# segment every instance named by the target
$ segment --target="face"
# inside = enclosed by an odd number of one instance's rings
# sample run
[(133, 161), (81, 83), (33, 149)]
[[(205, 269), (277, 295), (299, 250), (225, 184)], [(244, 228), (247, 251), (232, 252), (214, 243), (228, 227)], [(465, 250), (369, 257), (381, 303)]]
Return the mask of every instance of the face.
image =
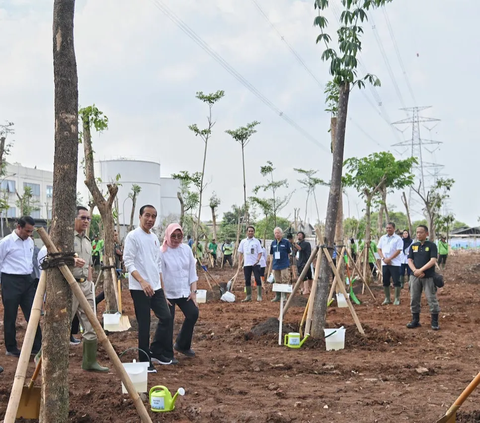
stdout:
[(144, 230), (149, 231), (154, 225), (156, 220), (157, 214), (157, 212), (155, 208), (150, 207), (146, 207), (143, 212), (143, 213), (140, 217), (140, 225)]
[(88, 211), (84, 210), (79, 210), (76, 218), (75, 219), (75, 230), (79, 233), (81, 233), (86, 232), (89, 226), (90, 222), (91, 219)]
[(23, 228), (19, 225), (17, 225), (17, 234), (20, 239), (25, 240), (29, 237), (33, 235), (34, 227), (34, 226), (29, 224), (25, 224), (25, 227)]
[(302, 242), (304, 238), (303, 235), (304, 234), (299, 233), (298, 235), (297, 233), (297, 238), (298, 242)]
[(390, 224), (386, 226), (386, 231), (389, 236), (392, 236), (394, 234), (395, 230), (395, 229), (392, 224), (391, 226)]
[(422, 242), (425, 241), (428, 235), (428, 232), (422, 227), (418, 227), (416, 230), (416, 236), (418, 240)]
[(183, 239), (183, 235), (181, 231), (178, 229), (171, 234), (170, 239), (171, 244), (172, 248), (176, 248), (181, 244)]
[(250, 227), (249, 229), (248, 227), (247, 233), (247, 237), (249, 238), (253, 238), (255, 233), (255, 230), (254, 229)]
[(118, 234), (115, 230), (114, 235), (114, 242), (117, 242), (118, 244)]
[(277, 230), (275, 232), (274, 230), (274, 235), (275, 239), (279, 240), (278, 241), (282, 239), (282, 235), (283, 235), (281, 231)]
[(407, 231), (403, 231), (403, 238), (408, 238), (409, 236), (409, 232)]

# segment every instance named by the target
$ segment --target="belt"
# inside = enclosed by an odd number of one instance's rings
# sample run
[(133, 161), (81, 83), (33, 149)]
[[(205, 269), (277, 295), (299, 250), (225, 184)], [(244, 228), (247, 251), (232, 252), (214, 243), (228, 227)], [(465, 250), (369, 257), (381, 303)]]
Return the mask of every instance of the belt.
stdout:
[(86, 278), (75, 278), (76, 281), (80, 283), (85, 282), (86, 280)]

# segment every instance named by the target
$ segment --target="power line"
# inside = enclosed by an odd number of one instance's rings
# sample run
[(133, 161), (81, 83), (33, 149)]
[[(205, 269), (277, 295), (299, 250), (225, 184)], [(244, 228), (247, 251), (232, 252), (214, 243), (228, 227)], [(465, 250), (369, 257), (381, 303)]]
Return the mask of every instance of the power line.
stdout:
[(282, 111), (271, 101), (237, 71), (219, 54), (214, 50), (192, 29), (167, 6), (161, 0), (153, 0), (154, 5), (174, 23), (190, 38), (215, 60), (229, 73), (234, 77), (252, 93), (290, 125), (310, 141), (325, 151), (330, 153), (330, 150), (322, 144), (291, 118), (287, 114)]

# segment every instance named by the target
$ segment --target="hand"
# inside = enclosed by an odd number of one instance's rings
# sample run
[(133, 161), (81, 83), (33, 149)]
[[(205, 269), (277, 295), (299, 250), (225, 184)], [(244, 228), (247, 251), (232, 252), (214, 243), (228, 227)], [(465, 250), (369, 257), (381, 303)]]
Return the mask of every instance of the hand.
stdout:
[(419, 276), (423, 274), (424, 276), (424, 274), (421, 270), (417, 269), (414, 272), (414, 276), (418, 278), (420, 278), (423, 276)]
[(187, 301), (192, 300), (197, 307), (198, 307), (198, 304), (196, 298), (196, 293), (194, 292), (190, 292), (190, 294), (188, 298), (187, 297)]
[(384, 258), (383, 260), (385, 264), (389, 265), (391, 263), (391, 259), (389, 258)]
[(166, 301), (169, 307), (170, 306), (171, 308), (172, 305), (167, 298)]
[(144, 292), (148, 297), (152, 297), (154, 294), (153, 288), (151, 287), (149, 283), (143, 280), (140, 282), (139, 282)]
[(74, 267), (83, 268), (85, 266), (86, 262), (81, 258), (76, 258), (75, 256), (74, 261)]

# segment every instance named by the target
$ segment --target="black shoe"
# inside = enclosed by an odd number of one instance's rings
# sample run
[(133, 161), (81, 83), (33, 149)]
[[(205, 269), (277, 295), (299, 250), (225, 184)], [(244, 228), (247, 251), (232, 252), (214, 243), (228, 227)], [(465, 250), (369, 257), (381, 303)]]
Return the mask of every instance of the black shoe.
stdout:
[(178, 360), (174, 358), (168, 358), (162, 355), (154, 356), (152, 352), (151, 357), (151, 359), (152, 363), (156, 364), (167, 365), (171, 365), (178, 364)]
[(438, 318), (438, 314), (431, 314), (431, 326), (432, 330), (437, 330), (441, 329), (439, 327)]
[(75, 346), (80, 344), (81, 342), (81, 340), (76, 338), (72, 335), (70, 337), (70, 345), (71, 345)]
[(20, 357), (20, 350), (16, 349), (14, 350), (8, 351), (7, 349), (6, 354), (8, 356)]
[(157, 371), (155, 367), (154, 367), (152, 363), (148, 368), (147, 371), (149, 373), (157, 373)]
[(406, 325), (408, 329), (416, 328), (421, 326), (420, 321), (420, 314), (418, 313), (412, 313), (412, 321), (410, 322)]
[(191, 348), (187, 350), (183, 350), (179, 348), (177, 344), (174, 344), (174, 349), (178, 352), (188, 357), (195, 357), (195, 353)]

